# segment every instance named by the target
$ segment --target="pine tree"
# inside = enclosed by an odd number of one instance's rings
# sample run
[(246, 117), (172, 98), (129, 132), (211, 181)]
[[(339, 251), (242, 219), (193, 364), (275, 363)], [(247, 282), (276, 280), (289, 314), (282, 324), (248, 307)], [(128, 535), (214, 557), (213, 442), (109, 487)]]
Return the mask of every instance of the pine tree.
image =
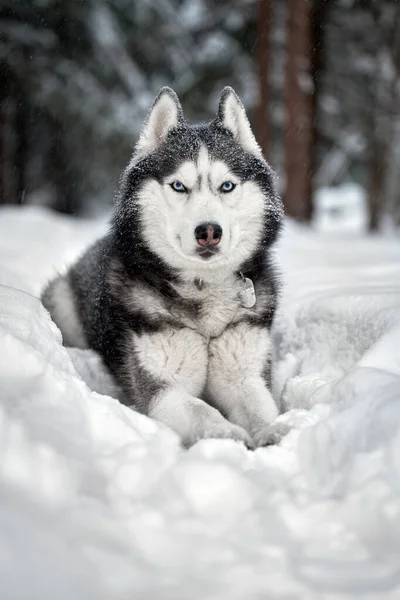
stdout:
[(285, 208), (288, 215), (300, 221), (310, 221), (312, 216), (313, 174), (313, 169), (315, 106), (313, 99), (314, 87), (311, 70), (311, 48), (313, 43), (312, 28), (312, 0), (287, 0), (288, 11), (287, 40), (286, 91), (286, 121), (285, 144), (285, 175), (286, 183), (284, 195)]

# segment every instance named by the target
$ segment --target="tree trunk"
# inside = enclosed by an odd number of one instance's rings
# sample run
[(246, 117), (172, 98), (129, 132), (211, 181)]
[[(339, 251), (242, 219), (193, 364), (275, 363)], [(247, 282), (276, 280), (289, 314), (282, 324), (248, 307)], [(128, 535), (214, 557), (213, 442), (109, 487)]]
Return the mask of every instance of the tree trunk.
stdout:
[[(396, 12), (395, 19), (391, 24), (386, 42), (393, 69), (390, 82), (387, 81), (387, 75), (385, 69), (387, 58), (386, 54), (379, 54), (376, 58), (375, 70), (374, 91), (372, 102), (372, 117), (367, 130), (369, 134), (374, 133), (369, 139), (369, 145), (371, 152), (369, 163), (369, 183), (367, 199), (368, 213), (368, 228), (371, 233), (378, 230), (382, 222), (382, 218), (390, 205), (390, 167), (393, 162), (396, 151), (396, 122), (398, 118), (399, 111), (398, 107), (399, 103), (398, 81), (400, 73), (400, 14)], [(381, 6), (377, 5), (375, 14), (376, 26), (383, 28)]]
[(386, 175), (388, 164), (389, 147), (382, 148), (375, 144), (371, 159), (369, 168), (370, 176), (370, 182), (367, 199), (368, 207), (368, 228), (370, 232), (374, 232), (379, 229), (385, 209), (386, 189), (386, 184), (387, 180)]
[(288, 15), (287, 34), (286, 98), (285, 166), (286, 170), (286, 187), (284, 195), (284, 204), (288, 215), (300, 221), (310, 222), (312, 216), (313, 208), (313, 177), (315, 136), (314, 132), (315, 108), (313, 97), (314, 87), (311, 69), (312, 49), (314, 45), (312, 26), (312, 12), (313, 4), (311, 0), (287, 0)]
[(4, 177), (3, 167), (4, 163), (4, 127), (2, 106), (0, 103), (0, 204), (6, 203), (5, 202)]
[(0, 59), (0, 204), (4, 204), (6, 202), (5, 181), (5, 110), (4, 106), (9, 83), (6, 76), (7, 71), (5, 63)]
[(270, 39), (271, 5), (271, 0), (259, 0), (257, 26), (258, 48), (258, 68), (260, 91), (260, 97), (257, 118), (257, 137), (265, 158), (268, 159), (269, 145), (269, 113), (268, 109), (269, 91), (269, 61)]
[(15, 155), (15, 164), (14, 169), (16, 177), (16, 203), (23, 204), (26, 188), (26, 174), (28, 155), (28, 134), (27, 130), (28, 126), (27, 111), (27, 106), (23, 92), (21, 90), (20, 93), (17, 97), (18, 101), (16, 105), (15, 127), (17, 143)]
[(78, 207), (78, 197), (75, 188), (75, 183), (72, 164), (69, 163), (64, 141), (64, 128), (57, 122), (51, 120), (52, 142), (52, 146), (49, 155), (49, 160), (51, 175), (51, 179), (53, 186), (55, 195), (53, 209), (59, 212), (69, 214), (76, 214)]

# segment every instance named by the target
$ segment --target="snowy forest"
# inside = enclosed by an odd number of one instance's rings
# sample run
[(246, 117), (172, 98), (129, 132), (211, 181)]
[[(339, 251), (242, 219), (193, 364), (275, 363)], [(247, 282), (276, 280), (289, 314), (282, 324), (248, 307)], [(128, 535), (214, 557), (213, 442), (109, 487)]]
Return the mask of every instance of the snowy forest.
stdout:
[(2, 203), (41, 203), (70, 214), (89, 214), (111, 204), (120, 173), (129, 158), (148, 107), (162, 85), (169, 85), (177, 92), (189, 118), (207, 120), (213, 117), (216, 101), (223, 86), (229, 84), (238, 92), (251, 116), (253, 128), (269, 162), (278, 172), (287, 214), (303, 222), (312, 220), (317, 189), (355, 182), (362, 187), (368, 214), (368, 229), (379, 229), (387, 217), (398, 223), (400, 216), (398, 185), (400, 174), (399, 82), (400, 78), (400, 6), (396, 0), (259, 0), (146, 0), (138, 3), (127, 0), (2, 0), (0, 8), (0, 106), (0, 186)]
[[(400, 0), (0, 0), (0, 600), (400, 600)], [(162, 85), (175, 89), (189, 121), (216, 121), (202, 128), (182, 125), (180, 103), (171, 89), (165, 89), (157, 100), (131, 160), (146, 115)], [(278, 176), (277, 181), (261, 155), (259, 145)]]

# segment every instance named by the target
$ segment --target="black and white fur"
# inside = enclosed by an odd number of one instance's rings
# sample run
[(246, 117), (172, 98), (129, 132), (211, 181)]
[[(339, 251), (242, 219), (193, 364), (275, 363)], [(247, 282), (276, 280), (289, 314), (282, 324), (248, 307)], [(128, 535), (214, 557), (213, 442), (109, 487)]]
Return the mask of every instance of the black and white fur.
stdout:
[[(43, 293), (43, 302), (62, 331), (65, 344), (83, 348), (91, 347), (100, 354), (123, 391), (125, 404), (168, 425), (178, 433), (186, 446), (204, 437), (235, 438), (253, 447), (278, 441), (282, 432), (273, 423), (279, 413), (269, 390), (271, 363), (270, 331), (277, 300), (277, 280), (269, 255), (270, 248), (277, 236), (283, 216), (281, 202), (274, 188), (274, 174), (263, 158), (240, 100), (230, 87), (223, 90), (216, 119), (208, 124), (190, 125), (185, 121), (179, 100), (171, 89), (163, 88), (151, 108), (132, 159), (122, 176), (116, 209), (109, 234), (95, 244), (66, 274), (52, 281)], [(218, 246), (204, 253), (193, 232), (201, 223), (218, 223), (223, 232)], [(251, 308), (245, 308), (240, 298), (244, 277), (249, 278), (255, 286), (256, 304)], [(225, 181), (237, 186), (227, 194), (220, 189)], [(178, 181), (184, 185), (185, 192), (177, 192), (170, 185)]]

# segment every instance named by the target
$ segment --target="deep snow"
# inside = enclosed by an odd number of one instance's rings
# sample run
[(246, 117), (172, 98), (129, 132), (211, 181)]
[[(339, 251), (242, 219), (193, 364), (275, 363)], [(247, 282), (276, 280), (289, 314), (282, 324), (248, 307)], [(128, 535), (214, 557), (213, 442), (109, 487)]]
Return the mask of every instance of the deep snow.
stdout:
[(275, 327), (276, 361), (275, 394), (288, 412), (281, 419), (290, 421), (295, 427), (279, 446), (250, 451), (231, 441), (205, 440), (185, 452), (171, 431), (119, 404), (114, 398), (91, 391), (82, 378), (94, 389), (114, 395), (116, 390), (93, 353), (63, 348), (60, 334), (37, 298), (43, 283), (104, 230), (105, 222), (87, 223), (61, 217), (37, 208), (3, 208), (0, 212), (0, 599), (117, 600), (138, 598), (218, 600), (291, 598), (308, 600), (357, 598), (398, 599), (400, 595), (400, 246), (399, 238), (366, 238), (340, 230), (311, 231), (289, 223), (277, 250), (286, 286)]

